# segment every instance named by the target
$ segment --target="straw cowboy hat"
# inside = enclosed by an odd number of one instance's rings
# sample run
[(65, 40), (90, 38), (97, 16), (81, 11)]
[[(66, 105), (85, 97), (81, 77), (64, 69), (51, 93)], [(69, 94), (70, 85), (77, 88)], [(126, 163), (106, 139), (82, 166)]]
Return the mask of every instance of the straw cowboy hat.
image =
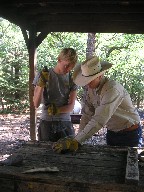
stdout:
[(91, 82), (91, 81), (95, 79), (101, 75), (107, 70), (111, 67), (112, 67), (112, 64), (109, 63), (105, 61), (100, 61), (98, 57), (96, 56), (91, 57), (93, 58), (88, 59), (81, 64), (82, 65), (78, 64), (74, 69), (73, 76), (74, 83), (80, 86), (84, 86)]

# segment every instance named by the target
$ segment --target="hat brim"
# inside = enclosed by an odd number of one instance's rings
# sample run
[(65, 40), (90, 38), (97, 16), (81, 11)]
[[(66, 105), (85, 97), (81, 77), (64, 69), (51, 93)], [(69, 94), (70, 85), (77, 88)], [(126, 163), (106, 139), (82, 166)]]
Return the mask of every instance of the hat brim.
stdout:
[(73, 80), (76, 85), (80, 86), (84, 86), (86, 85), (95, 79), (100, 76), (110, 68), (112, 67), (112, 64), (105, 61), (100, 61), (101, 65), (102, 68), (100, 72), (92, 76), (86, 77), (82, 75), (81, 66), (80, 64), (77, 65), (74, 70), (73, 76)]

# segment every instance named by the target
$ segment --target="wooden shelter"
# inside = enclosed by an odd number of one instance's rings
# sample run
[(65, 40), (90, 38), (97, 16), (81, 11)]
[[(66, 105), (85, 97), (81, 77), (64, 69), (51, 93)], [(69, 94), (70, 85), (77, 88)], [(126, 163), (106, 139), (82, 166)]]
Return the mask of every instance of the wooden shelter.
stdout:
[(4, 18), (17, 25), (21, 28), (24, 37), (29, 53), (29, 66), (30, 70), (29, 77), (29, 85), (30, 107), (30, 135), (32, 140), (36, 139), (35, 123), (36, 119), (35, 114), (35, 110), (33, 104), (33, 89), (32, 82), (34, 77), (36, 60), (36, 49), (47, 35), (50, 32), (76, 32), (115, 33), (127, 33), (134, 34), (138, 33), (140, 34), (144, 33), (144, 0), (10, 0), (1, 0), (0, 5), (0, 17)]

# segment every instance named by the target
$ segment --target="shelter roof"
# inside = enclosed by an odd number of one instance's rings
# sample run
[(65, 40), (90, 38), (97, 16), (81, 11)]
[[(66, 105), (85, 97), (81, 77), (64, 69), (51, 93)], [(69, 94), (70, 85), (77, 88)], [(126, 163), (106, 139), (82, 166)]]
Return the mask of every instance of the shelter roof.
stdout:
[(32, 26), (35, 26), (35, 30), (38, 32), (84, 32), (117, 33), (144, 33), (144, 0), (10, 0), (12, 1), (5, 0), (1, 0), (0, 5), (0, 16), (19, 26), (24, 29), (29, 31)]

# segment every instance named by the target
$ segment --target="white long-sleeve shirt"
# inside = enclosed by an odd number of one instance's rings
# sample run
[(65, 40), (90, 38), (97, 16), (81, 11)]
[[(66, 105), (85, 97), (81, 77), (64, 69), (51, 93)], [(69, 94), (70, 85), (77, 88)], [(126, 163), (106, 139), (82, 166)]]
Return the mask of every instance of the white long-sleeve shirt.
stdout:
[(106, 128), (115, 132), (122, 130), (140, 122), (140, 118), (137, 111), (133, 105), (130, 96), (123, 86), (117, 82), (116, 81), (105, 78), (104, 77), (101, 81), (100, 86), (96, 89), (92, 89), (88, 88), (84, 104), (82, 111), (82, 117), (80, 123), (79, 131), (75, 138), (79, 143), (81, 143), (92, 136), (95, 133), (99, 131), (102, 127), (106, 126)]

